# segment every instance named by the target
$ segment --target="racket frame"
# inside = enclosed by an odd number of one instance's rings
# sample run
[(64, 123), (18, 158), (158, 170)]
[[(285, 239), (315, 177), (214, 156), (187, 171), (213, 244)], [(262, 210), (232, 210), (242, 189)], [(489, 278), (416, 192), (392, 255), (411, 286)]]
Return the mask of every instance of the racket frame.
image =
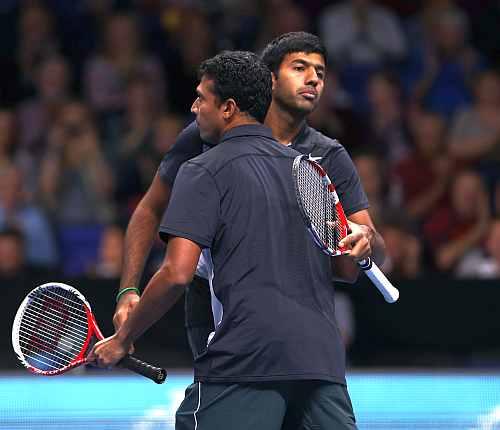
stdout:
[(349, 229), (347, 220), (334, 185), (329, 178), (325, 170), (309, 155), (304, 154), (295, 157), (292, 167), (292, 171), (294, 179), (294, 184), (297, 200), (301, 214), (308, 230), (317, 246), (327, 255), (332, 256), (336, 256), (348, 254), (349, 250), (345, 247), (339, 247), (336, 249), (322, 241), (316, 227), (313, 223), (304, 206), (298, 184), (298, 174), (301, 163), (307, 162), (320, 175), (323, 186), (328, 190), (328, 197), (335, 209), (337, 213), (339, 225), (334, 228), (339, 228), (339, 238), (342, 239), (349, 233)]
[[(80, 365), (87, 363), (86, 354), (94, 334), (98, 341), (104, 338), (98, 327), (94, 316), (91, 309), (90, 305), (83, 295), (75, 288), (63, 283), (57, 282), (49, 282), (33, 289), (25, 298), (17, 310), (13, 325), (12, 336), (12, 344), (15, 352), (19, 360), (30, 372), (49, 376), (58, 375), (66, 372)], [(82, 301), (83, 309), (86, 314), (88, 327), (85, 341), (79, 354), (67, 365), (59, 369), (53, 370), (42, 370), (35, 367), (28, 363), (21, 349), (19, 341), (19, 333), (22, 320), (28, 305), (39, 290), (47, 289), (50, 287), (58, 287), (70, 292), (75, 295)]]

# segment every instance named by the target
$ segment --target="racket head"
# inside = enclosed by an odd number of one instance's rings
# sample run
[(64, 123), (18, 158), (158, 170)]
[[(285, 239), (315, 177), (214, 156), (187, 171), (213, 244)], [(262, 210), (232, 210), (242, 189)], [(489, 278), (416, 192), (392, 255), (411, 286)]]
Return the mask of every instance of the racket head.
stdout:
[(58, 375), (86, 362), (86, 355), (95, 340), (102, 339), (102, 335), (97, 327), (89, 304), (83, 295), (76, 289), (66, 284), (55, 282), (51, 282), (39, 286), (34, 289), (25, 297), (16, 314), (13, 325), (12, 334), (12, 344), (19, 361), (32, 373), (47, 375)]
[(324, 169), (308, 155), (299, 155), (294, 159), (292, 170), (297, 200), (303, 220), (315, 244), (326, 254), (330, 256), (335, 256), (348, 253), (348, 249), (339, 246), (339, 242), (348, 234), (349, 229), (346, 217), (334, 186)]

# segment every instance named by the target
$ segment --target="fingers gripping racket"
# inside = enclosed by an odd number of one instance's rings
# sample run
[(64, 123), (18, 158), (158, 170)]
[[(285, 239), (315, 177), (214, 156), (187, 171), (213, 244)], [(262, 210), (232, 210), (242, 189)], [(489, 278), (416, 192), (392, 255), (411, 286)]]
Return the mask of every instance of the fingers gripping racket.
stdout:
[[(297, 200), (304, 220), (308, 230), (317, 246), (327, 255), (334, 256), (348, 253), (347, 249), (339, 246), (339, 242), (349, 233), (349, 227), (343, 209), (333, 184), (322, 167), (307, 155), (300, 155), (295, 158), (292, 168)], [(372, 260), (368, 257), (358, 262), (360, 267), (379, 290), (387, 302), (392, 303), (398, 300), (399, 292), (389, 281)]]
[[(34, 373), (45, 375), (58, 375), (80, 365), (88, 363), (86, 358), (96, 341), (103, 339), (103, 335), (98, 327), (90, 306), (83, 295), (73, 287), (60, 283), (47, 283), (36, 288), (29, 293), (21, 304), (16, 314), (12, 331), (12, 343), (18, 358), (27, 369)], [(119, 365), (144, 376), (158, 383), (163, 383), (166, 378), (166, 372), (163, 368), (154, 367), (128, 355), (120, 361)]]

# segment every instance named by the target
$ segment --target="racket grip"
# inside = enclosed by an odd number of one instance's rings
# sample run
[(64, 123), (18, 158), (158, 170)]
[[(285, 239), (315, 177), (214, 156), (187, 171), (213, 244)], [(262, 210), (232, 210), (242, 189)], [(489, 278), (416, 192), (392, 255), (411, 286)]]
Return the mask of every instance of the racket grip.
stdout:
[(126, 355), (120, 362), (120, 366), (124, 367), (132, 371), (148, 378), (159, 384), (163, 383), (166, 379), (167, 373), (165, 369), (159, 367), (155, 367), (140, 360), (130, 355)]
[(378, 289), (382, 294), (385, 300), (389, 303), (393, 303), (397, 301), (399, 297), (399, 292), (392, 284), (374, 262), (370, 258), (366, 258), (358, 262), (358, 264), (372, 282)]

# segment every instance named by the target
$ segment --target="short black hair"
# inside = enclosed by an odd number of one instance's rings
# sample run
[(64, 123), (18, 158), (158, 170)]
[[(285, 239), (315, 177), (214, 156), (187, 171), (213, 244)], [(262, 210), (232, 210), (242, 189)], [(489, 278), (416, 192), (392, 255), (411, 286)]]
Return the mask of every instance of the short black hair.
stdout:
[(327, 52), (325, 47), (320, 38), (313, 34), (305, 32), (289, 32), (277, 37), (268, 44), (264, 49), (261, 55), (262, 60), (267, 66), (277, 77), (278, 71), (286, 55), (291, 53), (302, 52), (309, 54), (314, 53), (320, 54), (323, 58), (326, 66), (327, 62)]
[(248, 114), (258, 121), (263, 122), (272, 100), (272, 79), (270, 71), (256, 54), (246, 51), (225, 51), (203, 62), (199, 69), (199, 79), (205, 76), (214, 82), (213, 92), (218, 98), (222, 102), (230, 98), (234, 99), (240, 111)]

